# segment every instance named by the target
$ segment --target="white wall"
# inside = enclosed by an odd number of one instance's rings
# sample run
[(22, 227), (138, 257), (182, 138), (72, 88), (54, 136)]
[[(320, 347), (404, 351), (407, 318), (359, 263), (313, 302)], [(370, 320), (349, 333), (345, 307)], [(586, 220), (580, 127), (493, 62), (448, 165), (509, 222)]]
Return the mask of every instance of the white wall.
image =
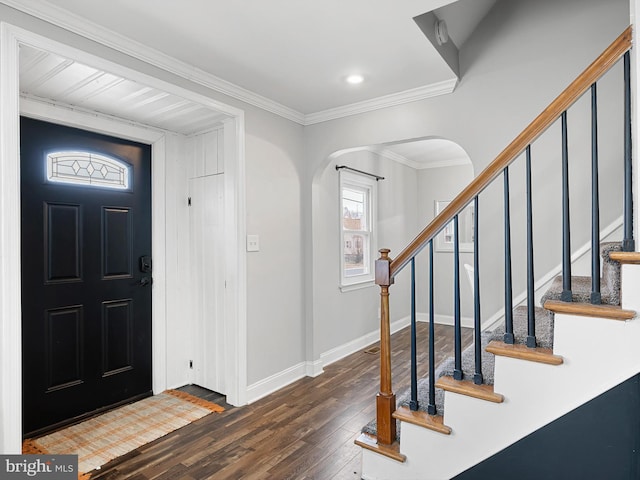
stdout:
[[(628, 26), (628, 5), (626, 1), (573, 0), (551, 1), (502, 0), (498, 2), (460, 51), (462, 78), (458, 88), (452, 94), (308, 126), (305, 130), (306, 149), (309, 166), (308, 183), (326, 167), (332, 154), (343, 149), (433, 136), (453, 140), (470, 155), (476, 175), (583, 70)], [(484, 219), (480, 227), (481, 241), (481, 278), (493, 286), (483, 292), (483, 317), (487, 318), (503, 306), (501, 291), (504, 273), (494, 254), (502, 249), (502, 186), (499, 182), (481, 196), (481, 205), (499, 215), (493, 220)], [(559, 194), (555, 188), (559, 182), (559, 142), (558, 127), (554, 127), (534, 149), (534, 224), (544, 230), (558, 225)], [(621, 213), (610, 209), (611, 205), (620, 203), (613, 192), (619, 191), (620, 135), (606, 130), (621, 127), (619, 103), (611, 104), (605, 86), (616, 82), (617, 72), (604, 81), (601, 96), (601, 138), (608, 136), (616, 139), (617, 145), (601, 146), (601, 198), (603, 205), (603, 226), (608, 224)], [(514, 257), (522, 259), (525, 227), (523, 206), (520, 200), (524, 187), (524, 174), (521, 166), (515, 166), (511, 173)], [(585, 121), (576, 121), (578, 114), (571, 113), (570, 135), (572, 162), (572, 186), (588, 184), (588, 154), (575, 148), (574, 140), (585, 132)], [(536, 257), (536, 272), (540, 276), (559, 262), (559, 239), (537, 234), (537, 250), (551, 255)], [(313, 305), (308, 308), (308, 322), (315, 324), (327, 321), (320, 293), (332, 285), (319, 285), (317, 272), (307, 274)], [(319, 227), (312, 194), (306, 198), (305, 209), (311, 217), (304, 227), (309, 229), (308, 241), (312, 247), (307, 256), (307, 265), (317, 265), (322, 259), (315, 233)], [(572, 201), (574, 245), (583, 245), (587, 235), (585, 191)], [(514, 265), (514, 295), (524, 288), (524, 264)], [(395, 297), (399, 281), (391, 289), (391, 309), (398, 308)], [(336, 336), (335, 344), (350, 340)], [(394, 248), (391, 257), (400, 252)], [(583, 101), (577, 109), (585, 109)], [(616, 86), (616, 96), (622, 91)]]

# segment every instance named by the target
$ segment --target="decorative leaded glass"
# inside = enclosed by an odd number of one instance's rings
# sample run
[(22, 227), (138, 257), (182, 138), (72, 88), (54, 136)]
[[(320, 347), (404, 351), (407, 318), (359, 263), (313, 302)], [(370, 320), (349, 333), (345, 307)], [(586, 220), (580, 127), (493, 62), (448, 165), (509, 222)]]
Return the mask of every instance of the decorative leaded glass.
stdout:
[(123, 162), (111, 157), (95, 153), (75, 151), (50, 152), (47, 156), (47, 179), (52, 182), (56, 182), (90, 186), (95, 186), (119, 189), (128, 189), (130, 178), (130, 166)]

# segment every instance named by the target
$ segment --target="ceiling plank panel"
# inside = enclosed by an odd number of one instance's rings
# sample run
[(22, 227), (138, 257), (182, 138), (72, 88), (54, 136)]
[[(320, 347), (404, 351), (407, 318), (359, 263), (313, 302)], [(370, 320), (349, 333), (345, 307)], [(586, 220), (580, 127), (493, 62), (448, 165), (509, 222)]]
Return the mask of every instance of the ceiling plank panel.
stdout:
[(227, 117), (218, 112), (194, 102), (158, 89), (152, 88), (98, 69), (23, 45), (20, 49), (20, 75), (21, 93), (25, 97), (95, 112), (186, 135), (208, 130), (219, 125)]

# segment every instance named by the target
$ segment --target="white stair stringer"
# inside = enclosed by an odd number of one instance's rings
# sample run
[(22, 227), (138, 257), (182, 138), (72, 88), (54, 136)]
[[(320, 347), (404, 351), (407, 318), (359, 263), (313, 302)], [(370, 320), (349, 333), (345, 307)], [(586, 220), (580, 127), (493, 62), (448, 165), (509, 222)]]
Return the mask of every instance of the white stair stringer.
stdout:
[[(494, 391), (505, 396), (504, 403), (496, 404), (449, 392), (445, 392), (445, 423), (452, 428), (452, 434), (447, 436), (404, 422), (401, 429), (400, 449), (407, 459), (403, 464), (367, 450), (362, 451), (362, 479), (367, 480), (441, 480), (450, 479), (640, 372), (640, 357), (637, 352), (640, 344), (640, 318), (625, 321), (561, 314), (555, 314), (554, 353), (562, 356), (565, 362), (558, 367), (504, 357), (496, 357)], [(622, 265), (622, 308), (640, 312), (640, 265)]]

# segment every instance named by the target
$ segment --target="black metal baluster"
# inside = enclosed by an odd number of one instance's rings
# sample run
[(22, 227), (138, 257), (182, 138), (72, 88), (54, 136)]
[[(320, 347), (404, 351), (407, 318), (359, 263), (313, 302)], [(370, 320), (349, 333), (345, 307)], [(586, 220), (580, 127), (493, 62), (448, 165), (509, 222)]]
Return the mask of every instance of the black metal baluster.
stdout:
[(455, 215), (453, 220), (454, 224), (454, 344), (455, 356), (454, 379), (458, 380), (462, 380), (463, 375), (461, 357), (461, 329), (460, 306), (460, 290), (459, 267), (459, 222), (458, 215)]
[(416, 327), (416, 303), (415, 270), (415, 257), (411, 259), (411, 391), (410, 410), (417, 411), (419, 407), (417, 395), (417, 353), (416, 338), (417, 334)]
[(562, 248), (563, 282), (563, 290), (561, 294), (561, 301), (572, 302), (571, 279), (571, 253), (570, 230), (569, 186), (568, 153), (567, 116), (567, 112), (565, 111), (561, 114), (562, 134), (562, 208), (563, 230)]
[(630, 53), (627, 51), (624, 56), (624, 124), (624, 206), (624, 228), (623, 251), (635, 251), (635, 243), (633, 235), (633, 209), (632, 186), (632, 145), (631, 122), (631, 92), (630, 69)]
[(434, 290), (433, 247), (433, 239), (429, 243), (429, 383), (429, 395), (427, 409), (428, 414), (433, 415), (437, 413), (435, 402), (435, 329), (434, 325), (435, 321), (434, 308)]
[(474, 246), (474, 277), (473, 281), (474, 291), (474, 331), (475, 353), (475, 366), (474, 383), (478, 385), (483, 384), (482, 365), (481, 325), (480, 297), (479, 282), (479, 221), (478, 217), (479, 213), (479, 200), (477, 195), (474, 199), (474, 232), (473, 236)]
[(533, 235), (532, 200), (531, 169), (531, 145), (526, 147), (526, 174), (527, 230), (527, 307), (528, 329), (526, 345), (530, 348), (534, 348), (537, 346), (536, 335), (535, 314), (534, 269)]
[(601, 304), (600, 265), (600, 244), (599, 199), (598, 149), (597, 107), (597, 87), (595, 83), (591, 86), (591, 110), (592, 116), (591, 120), (592, 134), (591, 150), (592, 184), (592, 213), (591, 248), (591, 267), (592, 289), (590, 297), (591, 304)]
[(504, 230), (505, 264), (504, 272), (505, 276), (505, 327), (504, 342), (508, 344), (514, 344), (513, 321), (512, 288), (511, 250), (510, 219), (509, 179), (509, 171), (507, 166), (503, 171), (504, 183)]

